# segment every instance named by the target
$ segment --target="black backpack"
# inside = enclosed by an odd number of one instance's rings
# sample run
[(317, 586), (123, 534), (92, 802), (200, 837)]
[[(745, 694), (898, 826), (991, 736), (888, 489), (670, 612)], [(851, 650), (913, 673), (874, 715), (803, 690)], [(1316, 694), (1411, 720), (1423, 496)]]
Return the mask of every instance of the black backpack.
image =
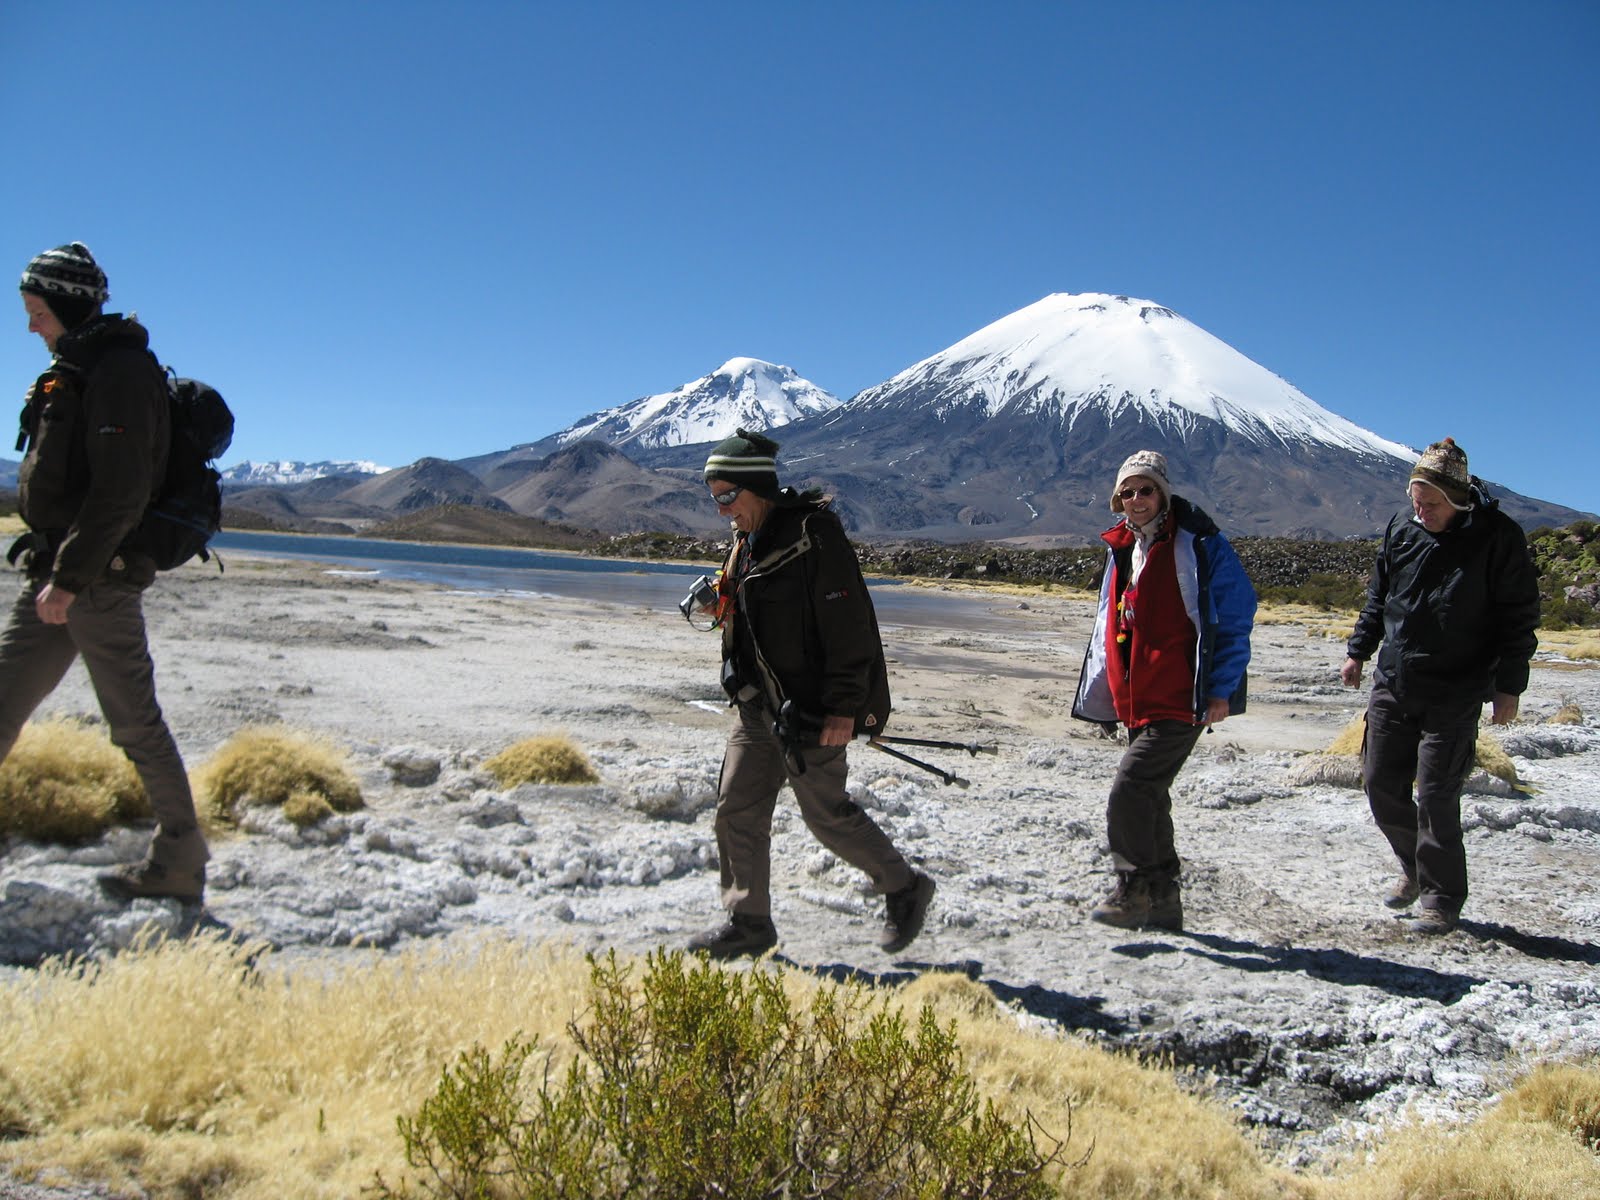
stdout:
[(217, 390), (200, 381), (176, 376), (171, 368), (165, 368), (170, 406), (170, 445), (165, 475), (160, 490), (125, 543), (132, 549), (153, 559), (157, 570), (170, 570), (197, 556), (203, 561), (211, 560), (208, 544), (221, 527), (221, 476), (211, 463), (231, 445), (235, 418)]

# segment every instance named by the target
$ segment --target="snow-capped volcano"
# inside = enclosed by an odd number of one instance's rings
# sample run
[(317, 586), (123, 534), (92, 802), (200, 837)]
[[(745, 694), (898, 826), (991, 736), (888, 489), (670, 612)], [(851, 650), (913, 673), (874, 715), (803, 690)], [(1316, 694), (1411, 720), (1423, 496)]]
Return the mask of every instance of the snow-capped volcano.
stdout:
[(733, 358), (712, 373), (664, 393), (647, 396), (584, 418), (547, 440), (562, 446), (586, 438), (597, 438), (619, 448), (654, 448), (722, 440), (740, 427), (759, 430), (774, 428), (837, 408), (840, 399), (802, 377), (791, 368), (751, 358)]
[(935, 412), (978, 405), (987, 418), (1028, 411), (1069, 424), (1092, 410), (1112, 420), (1136, 419), (1180, 433), (1194, 428), (1194, 417), (1216, 422), (1254, 443), (1320, 443), (1363, 454), (1375, 454), (1415, 461), (1416, 451), (1366, 430), (1326, 410), (1277, 375), (1162, 305), (1121, 295), (1057, 293), (1010, 314), (855, 397), (852, 407), (904, 403), (906, 397)]

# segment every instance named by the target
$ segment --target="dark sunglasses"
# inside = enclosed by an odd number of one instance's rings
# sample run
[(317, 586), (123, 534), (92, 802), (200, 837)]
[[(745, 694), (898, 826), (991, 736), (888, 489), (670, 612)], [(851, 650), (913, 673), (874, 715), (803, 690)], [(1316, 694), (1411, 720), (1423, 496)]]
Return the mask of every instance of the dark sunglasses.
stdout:
[(712, 495), (714, 502), (721, 507), (727, 507), (735, 502), (744, 489), (740, 486), (735, 486), (727, 490)]
[(1125, 488), (1118, 492), (1118, 497), (1125, 501), (1130, 500), (1136, 497), (1145, 498), (1154, 494), (1157, 489), (1152, 485), (1144, 485), (1137, 488)]

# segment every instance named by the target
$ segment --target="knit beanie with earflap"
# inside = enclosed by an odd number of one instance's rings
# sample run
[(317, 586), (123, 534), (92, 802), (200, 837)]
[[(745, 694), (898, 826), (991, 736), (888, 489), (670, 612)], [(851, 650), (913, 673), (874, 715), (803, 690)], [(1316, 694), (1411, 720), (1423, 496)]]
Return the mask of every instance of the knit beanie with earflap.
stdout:
[(1408, 484), (1422, 483), (1435, 488), (1444, 495), (1454, 508), (1461, 511), (1470, 510), (1472, 478), (1469, 471), (1466, 453), (1449, 436), (1442, 441), (1431, 444), (1424, 451), (1412, 471)]

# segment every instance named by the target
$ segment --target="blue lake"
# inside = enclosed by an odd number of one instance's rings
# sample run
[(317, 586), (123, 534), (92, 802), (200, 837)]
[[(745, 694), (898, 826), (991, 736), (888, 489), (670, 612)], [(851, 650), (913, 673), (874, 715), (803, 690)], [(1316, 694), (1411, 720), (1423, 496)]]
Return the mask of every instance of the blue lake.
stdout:
[[(415, 580), (466, 591), (528, 596), (558, 596), (673, 610), (698, 576), (715, 568), (584, 556), (511, 548), (475, 547), (356, 538), (224, 531), (212, 543), (225, 559), (230, 553), (327, 564), (330, 569), (368, 573), (381, 577)], [(881, 623), (940, 626), (957, 625), (1015, 606), (1015, 602), (907, 586), (896, 580), (877, 577), (867, 580)]]

